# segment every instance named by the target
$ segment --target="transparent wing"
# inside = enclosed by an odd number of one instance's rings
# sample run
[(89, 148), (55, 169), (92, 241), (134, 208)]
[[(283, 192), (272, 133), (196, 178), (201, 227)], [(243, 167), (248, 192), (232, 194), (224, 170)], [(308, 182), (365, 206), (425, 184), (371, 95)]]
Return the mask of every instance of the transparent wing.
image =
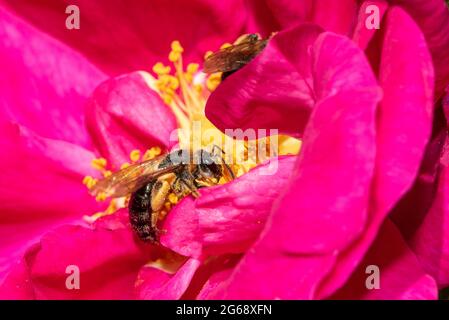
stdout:
[(92, 195), (96, 196), (103, 193), (108, 197), (121, 197), (133, 193), (153, 179), (158, 177), (166, 173), (171, 172), (180, 165), (174, 165), (164, 166), (164, 169), (159, 168), (159, 163), (168, 155), (163, 155), (147, 161), (129, 166), (103, 179), (98, 181), (90, 191)]

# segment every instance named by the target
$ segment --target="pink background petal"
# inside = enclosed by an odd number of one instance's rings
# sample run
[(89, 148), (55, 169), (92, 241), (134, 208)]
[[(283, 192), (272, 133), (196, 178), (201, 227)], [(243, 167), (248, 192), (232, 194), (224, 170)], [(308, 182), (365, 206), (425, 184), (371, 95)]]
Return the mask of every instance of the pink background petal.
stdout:
[(277, 159), (277, 171), (273, 174), (266, 174), (269, 163), (261, 165), (233, 181), (224, 185), (201, 190), (199, 198), (194, 201), (190, 198), (185, 199), (172, 210), (164, 223), (164, 228), (168, 231), (161, 236), (161, 243), (179, 253), (190, 256), (215, 255), (227, 253), (237, 253), (244, 252), (252, 245), (259, 235), (263, 227), (275, 201), (287, 186), (296, 158), (292, 156)]
[(43, 137), (63, 140), (92, 148), (90, 139), (85, 129), (84, 106), (86, 99), (98, 84), (105, 79), (104, 75), (92, 65), (82, 56), (63, 44), (58, 42), (19, 19), (0, 7), (0, 19), (2, 24), (0, 28), (0, 67), (2, 71), (0, 75), (0, 118), (15, 121), (31, 129)]
[[(369, 189), (374, 168), (375, 145), (374, 124), (374, 111), (379, 98), (376, 90), (365, 92), (340, 93), (325, 100), (316, 106), (304, 135), (303, 145), (298, 166), (294, 174), (293, 183), (277, 210), (273, 212), (259, 240), (246, 254), (227, 283), (220, 288), (214, 296), (218, 298), (291, 299), (308, 299), (313, 298), (318, 285), (331, 269), (335, 261), (337, 253), (354, 241), (363, 229), (367, 212)], [(274, 276), (272, 270), (283, 270)]]
[(142, 283), (137, 288), (139, 299), (156, 300), (169, 300), (180, 299), (188, 287), (196, 271), (201, 264), (201, 260), (189, 259), (172, 275), (161, 270), (151, 267), (145, 267), (140, 271), (139, 278), (141, 278)]
[[(139, 269), (150, 257), (149, 247), (143, 247), (140, 243), (136, 242), (130, 230), (93, 230), (77, 226), (65, 226), (47, 234), (42, 239), (37, 247), (27, 252), (26, 259), (31, 281), (37, 299), (128, 299), (134, 297), (134, 283)], [(68, 290), (64, 284), (68, 275), (65, 270), (70, 264), (78, 267), (80, 271), (80, 290)]]
[[(437, 287), (435, 281), (432, 277), (425, 273), (412, 251), (407, 247), (398, 230), (389, 220), (386, 220), (379, 232), (378, 236), (363, 260), (344, 287), (334, 295), (329, 298), (334, 299), (343, 299), (396, 300), (401, 300), (436, 299), (438, 294)], [(380, 288), (368, 290), (366, 286), (366, 280), (373, 272), (366, 273), (366, 267), (373, 265), (379, 268), (379, 280)]]
[(84, 214), (91, 214), (101, 209), (105, 205), (97, 203), (88, 193), (87, 189), (82, 183), (83, 177), (95, 171), (89, 165), (95, 155), (81, 147), (67, 142), (43, 138), (24, 128), (13, 124), (1, 124), (0, 159), (2, 170), (2, 178), (0, 182), (0, 232), (2, 236), (0, 260), (0, 282), (2, 278), (2, 270), (4, 266), (15, 262), (17, 258), (29, 244), (35, 241), (44, 232), (60, 224), (81, 219)]
[(150, 88), (140, 72), (135, 72), (111, 79), (101, 84), (94, 92), (87, 105), (87, 125), (95, 145), (99, 151), (100, 155), (104, 157), (117, 169), (125, 162), (129, 162), (129, 155), (132, 150), (139, 149), (142, 153), (151, 147), (158, 146), (164, 150), (178, 141), (169, 141), (170, 135), (177, 127), (176, 120), (170, 108), (164, 104), (158, 94)]
[[(110, 75), (116, 75), (136, 70), (150, 70), (155, 63), (161, 60), (166, 61), (172, 40), (179, 40), (184, 47), (187, 61), (201, 62), (206, 51), (215, 50), (225, 41), (232, 42), (244, 32), (244, 25), (247, 14), (244, 4), (241, 0), (231, 0), (218, 2), (214, 0), (193, 0), (189, 1), (179, 0), (140, 0), (126, 1), (116, 0), (102, 1), (80, 0), (75, 2), (67, 0), (56, 0), (44, 2), (40, 0), (4, 0), (3, 2), (21, 16), (30, 21), (40, 29), (80, 52), (100, 68)], [(65, 12), (67, 5), (78, 4), (81, 14), (80, 30), (69, 30), (65, 28), (65, 21), (68, 16)]]

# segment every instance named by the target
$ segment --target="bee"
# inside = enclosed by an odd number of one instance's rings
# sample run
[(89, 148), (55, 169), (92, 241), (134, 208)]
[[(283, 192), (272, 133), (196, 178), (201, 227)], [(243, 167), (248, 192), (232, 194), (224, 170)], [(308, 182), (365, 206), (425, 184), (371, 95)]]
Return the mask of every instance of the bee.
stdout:
[(222, 72), (221, 77), (222, 81), (232, 74), (240, 69), (256, 57), (266, 46), (270, 38), (262, 39), (256, 34), (248, 34), (231, 46), (222, 49), (210, 55), (204, 62), (204, 72), (209, 73)]
[(144, 162), (131, 165), (97, 182), (91, 190), (91, 194), (96, 196), (102, 193), (108, 197), (122, 197), (130, 195), (128, 206), (129, 215), (131, 227), (139, 238), (146, 242), (157, 243), (159, 238), (158, 222), (160, 213), (163, 208), (169, 194), (173, 193), (180, 199), (188, 195), (199, 196), (198, 189), (204, 187), (216, 185), (223, 176), (234, 180), (234, 174), (223, 158), (224, 153), (218, 146), (214, 146), (210, 152), (204, 149), (200, 149), (194, 152), (186, 149), (179, 149)]

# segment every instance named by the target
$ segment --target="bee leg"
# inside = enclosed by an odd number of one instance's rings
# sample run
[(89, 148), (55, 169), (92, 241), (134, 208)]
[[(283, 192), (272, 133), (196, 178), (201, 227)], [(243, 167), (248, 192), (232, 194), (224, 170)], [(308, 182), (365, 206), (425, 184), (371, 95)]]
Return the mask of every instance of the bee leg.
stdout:
[(162, 208), (169, 193), (171, 189), (170, 184), (165, 180), (158, 179), (156, 183), (152, 187), (150, 200), (151, 199), (150, 205), (151, 209), (151, 217), (150, 226), (157, 239), (160, 232), (157, 225), (159, 218), (159, 212)]
[(150, 224), (152, 232), (155, 234), (156, 239), (157, 239), (160, 232), (157, 225), (159, 213), (154, 211), (152, 212), (151, 213), (151, 219)]
[(180, 179), (178, 178), (177, 177), (173, 183), (172, 182), (171, 188), (172, 190), (178, 198), (182, 198), (184, 195), (183, 188), (180, 183)]
[(162, 181), (158, 180), (153, 187), (151, 193), (151, 208), (153, 212), (157, 212), (161, 210), (164, 205), (166, 199), (171, 189), (170, 185), (167, 181), (163, 180)]
[(195, 198), (199, 197), (198, 189), (197, 188), (191, 181), (194, 181), (194, 179), (195, 178), (191, 177), (187, 179), (180, 177), (179, 179), (182, 184), (183, 184), (184, 188), (188, 190)]

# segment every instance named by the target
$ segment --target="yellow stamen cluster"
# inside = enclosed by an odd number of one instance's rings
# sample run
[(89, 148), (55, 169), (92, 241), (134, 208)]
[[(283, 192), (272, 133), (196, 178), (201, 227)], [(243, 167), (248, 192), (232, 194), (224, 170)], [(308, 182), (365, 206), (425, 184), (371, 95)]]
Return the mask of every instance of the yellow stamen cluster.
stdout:
[(169, 55), (169, 61), (173, 62), (177, 62), (180, 58), (184, 50), (179, 41), (173, 41), (171, 45), (171, 51)]
[[(179, 131), (179, 148), (186, 148), (192, 146), (192, 142), (199, 137), (193, 137), (198, 133), (193, 130), (193, 123), (199, 121), (201, 125), (201, 131), (214, 130), (223, 142), (227, 143), (232, 139), (226, 136), (213, 126), (205, 116), (204, 109), (207, 99), (211, 92), (215, 90), (221, 81), (221, 73), (210, 74), (207, 78), (201, 73), (199, 64), (191, 63), (184, 68), (182, 54), (184, 50), (178, 40), (171, 43), (171, 51), (168, 58), (172, 65), (167, 66), (158, 61), (153, 67), (153, 71), (156, 76), (155, 82), (148, 82), (149, 86), (158, 92), (165, 104), (169, 106), (178, 120)], [(260, 159), (256, 156), (252, 157), (248, 154), (257, 154), (257, 150), (252, 150), (245, 141), (232, 141), (233, 148), (232, 152), (228, 152), (225, 157), (235, 175), (241, 176), (267, 159)], [(142, 154), (140, 150), (130, 151), (129, 162), (120, 165), (120, 170), (129, 166), (129, 165), (152, 159), (160, 155), (163, 151), (158, 147), (153, 147)], [(300, 141), (289, 137), (279, 136), (279, 145), (276, 154), (294, 154), (299, 153)], [(100, 212), (85, 218), (90, 222), (102, 216), (113, 213), (117, 210), (127, 205), (129, 197), (122, 199), (112, 199), (104, 212)], [(166, 215), (179, 200), (175, 193), (169, 194), (159, 215), (159, 219), (163, 219)], [(113, 173), (107, 169), (107, 160), (102, 158), (92, 160), (92, 166), (101, 173), (105, 178)], [(95, 185), (98, 179), (88, 176), (82, 180), (89, 190)], [(200, 139), (200, 148), (210, 148), (211, 141), (204, 141)], [(229, 182), (229, 177), (223, 177), (217, 182), (221, 184)], [(104, 201), (106, 198), (104, 194), (97, 195), (97, 201)], [(213, 52), (206, 52), (205, 59), (210, 56)], [(226, 43), (221, 48), (228, 47), (232, 44)], [(243, 157), (245, 163), (241, 165)], [(270, 138), (267, 139), (268, 146)]]
[(147, 150), (143, 156), (142, 160), (145, 161), (153, 159), (161, 154), (162, 151), (161, 148), (157, 147), (150, 148), (152, 149)]
[[(100, 212), (96, 213), (91, 216), (84, 216), (84, 219), (89, 222), (92, 222), (101, 217), (107, 215), (111, 214), (115, 212), (119, 209), (125, 207), (129, 198), (129, 197), (122, 199), (111, 199), (107, 208), (104, 212)], [(152, 159), (157, 156), (161, 154), (162, 151), (160, 147), (152, 147), (146, 151), (142, 157), (140, 150), (131, 150), (129, 157), (131, 163), (137, 163), (140, 161), (144, 161)], [(103, 158), (98, 158), (92, 160), (91, 164), (94, 169), (100, 171), (103, 177), (107, 177), (111, 175), (112, 171), (107, 169), (107, 160)], [(85, 176), (82, 182), (89, 190), (93, 188), (98, 181), (99, 180), (90, 176)], [(100, 202), (105, 201), (107, 198), (105, 193), (101, 193), (96, 196), (96, 200)], [(128, 163), (123, 163), (119, 168), (122, 169), (130, 166), (130, 163), (126, 162)]]
[(206, 83), (207, 89), (211, 92), (215, 91), (215, 90), (221, 82), (221, 73), (212, 73), (207, 79)]
[(140, 150), (135, 150), (131, 151), (131, 152), (129, 157), (132, 162), (138, 162), (140, 159)]

